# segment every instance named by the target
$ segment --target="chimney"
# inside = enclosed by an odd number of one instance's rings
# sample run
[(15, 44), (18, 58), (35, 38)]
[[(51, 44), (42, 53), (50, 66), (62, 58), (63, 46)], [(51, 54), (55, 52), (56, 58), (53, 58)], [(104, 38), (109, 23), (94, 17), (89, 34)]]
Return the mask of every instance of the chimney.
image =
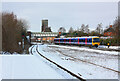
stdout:
[(112, 25), (108, 26), (111, 28), (112, 28)]

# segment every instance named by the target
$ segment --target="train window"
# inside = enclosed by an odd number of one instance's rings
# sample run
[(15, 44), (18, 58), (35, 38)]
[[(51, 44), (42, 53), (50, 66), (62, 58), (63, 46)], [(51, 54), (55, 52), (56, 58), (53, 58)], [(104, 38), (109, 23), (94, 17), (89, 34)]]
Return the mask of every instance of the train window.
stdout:
[(83, 42), (83, 39), (81, 39), (81, 42)]
[(89, 39), (87, 39), (87, 42), (89, 42)]
[(74, 39), (74, 42), (77, 42), (77, 39)]
[(69, 42), (69, 39), (67, 39), (67, 42)]
[(82, 42), (82, 39), (80, 39), (80, 42)]
[(76, 39), (76, 42), (78, 42), (78, 39)]
[(95, 38), (94, 37), (93, 42), (100, 42), (99, 38)]
[(85, 39), (83, 39), (83, 42), (85, 42)]
[(81, 42), (83, 42), (83, 39), (81, 39)]
[(68, 43), (70, 40), (71, 39), (68, 39)]
[(73, 39), (71, 39), (71, 42), (73, 42)]
[(66, 38), (66, 42), (69, 42), (68, 38), (67, 40)]
[(81, 39), (79, 39), (79, 42), (81, 42)]
[(73, 41), (74, 42), (75, 42), (74, 38)]
[(64, 42), (66, 42), (66, 39), (64, 39)]
[(75, 38), (74, 41), (75, 42), (76, 42)]
[(74, 39), (74, 42), (76, 42), (76, 39)]
[(89, 39), (90, 42), (92, 42), (92, 39)]
[(92, 42), (92, 39), (87, 39), (87, 42)]
[(80, 39), (80, 42), (82, 42), (82, 39)]

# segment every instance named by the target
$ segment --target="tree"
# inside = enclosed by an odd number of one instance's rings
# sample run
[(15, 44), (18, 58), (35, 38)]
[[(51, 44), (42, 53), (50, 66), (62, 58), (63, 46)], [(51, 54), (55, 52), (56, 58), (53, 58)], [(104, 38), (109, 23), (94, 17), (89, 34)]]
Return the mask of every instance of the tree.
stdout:
[(74, 31), (72, 27), (71, 26), (68, 33), (73, 33)]
[(60, 27), (58, 31), (58, 32), (65, 33), (66, 33), (66, 29), (64, 27)]
[(86, 25), (85, 28), (84, 33), (87, 33), (88, 35), (89, 31), (89, 25)]
[(2, 15), (2, 50), (5, 51), (12, 53), (15, 52), (22, 53), (22, 48), (19, 44), (19, 42), (23, 41), (22, 40), (21, 35), (22, 32), (26, 32), (27, 28), (27, 27), (26, 23), (22, 20), (17, 19), (17, 18), (16, 14), (15, 16), (13, 12), (11, 13), (3, 12)]
[(116, 17), (115, 21), (114, 22), (113, 27), (115, 31), (115, 37), (119, 37), (120, 33), (120, 17)]
[(103, 33), (102, 23), (101, 23), (97, 25), (96, 32), (100, 34), (104, 34)]
[(118, 42), (115, 44), (120, 45), (120, 17), (119, 16), (117, 17), (116, 18), (114, 22), (113, 27), (115, 31), (114, 39)]
[(93, 36), (98, 36), (100, 34), (94, 30), (92, 31), (91, 31), (90, 35)]
[(80, 31), (84, 33), (85, 31), (85, 26), (86, 25), (82, 24), (80, 30)]

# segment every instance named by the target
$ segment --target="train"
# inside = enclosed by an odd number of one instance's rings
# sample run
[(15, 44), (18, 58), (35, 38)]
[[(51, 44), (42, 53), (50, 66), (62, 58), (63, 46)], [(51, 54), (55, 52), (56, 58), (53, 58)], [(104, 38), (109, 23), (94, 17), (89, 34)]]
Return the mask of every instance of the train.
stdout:
[(63, 44), (76, 45), (83, 46), (81, 45), (92, 47), (96, 47), (96, 48), (100, 45), (100, 41), (99, 37), (95, 36), (90, 36), (88, 37), (77, 37), (69, 38), (71, 37), (65, 38), (55, 38), (54, 41), (55, 44)]

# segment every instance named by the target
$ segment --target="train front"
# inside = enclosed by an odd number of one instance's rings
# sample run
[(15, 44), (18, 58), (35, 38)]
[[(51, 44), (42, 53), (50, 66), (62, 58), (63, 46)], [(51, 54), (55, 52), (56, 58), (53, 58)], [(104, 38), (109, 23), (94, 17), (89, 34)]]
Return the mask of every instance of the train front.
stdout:
[(92, 45), (96, 47), (98, 47), (100, 45), (100, 41), (99, 37), (93, 37), (92, 40)]

